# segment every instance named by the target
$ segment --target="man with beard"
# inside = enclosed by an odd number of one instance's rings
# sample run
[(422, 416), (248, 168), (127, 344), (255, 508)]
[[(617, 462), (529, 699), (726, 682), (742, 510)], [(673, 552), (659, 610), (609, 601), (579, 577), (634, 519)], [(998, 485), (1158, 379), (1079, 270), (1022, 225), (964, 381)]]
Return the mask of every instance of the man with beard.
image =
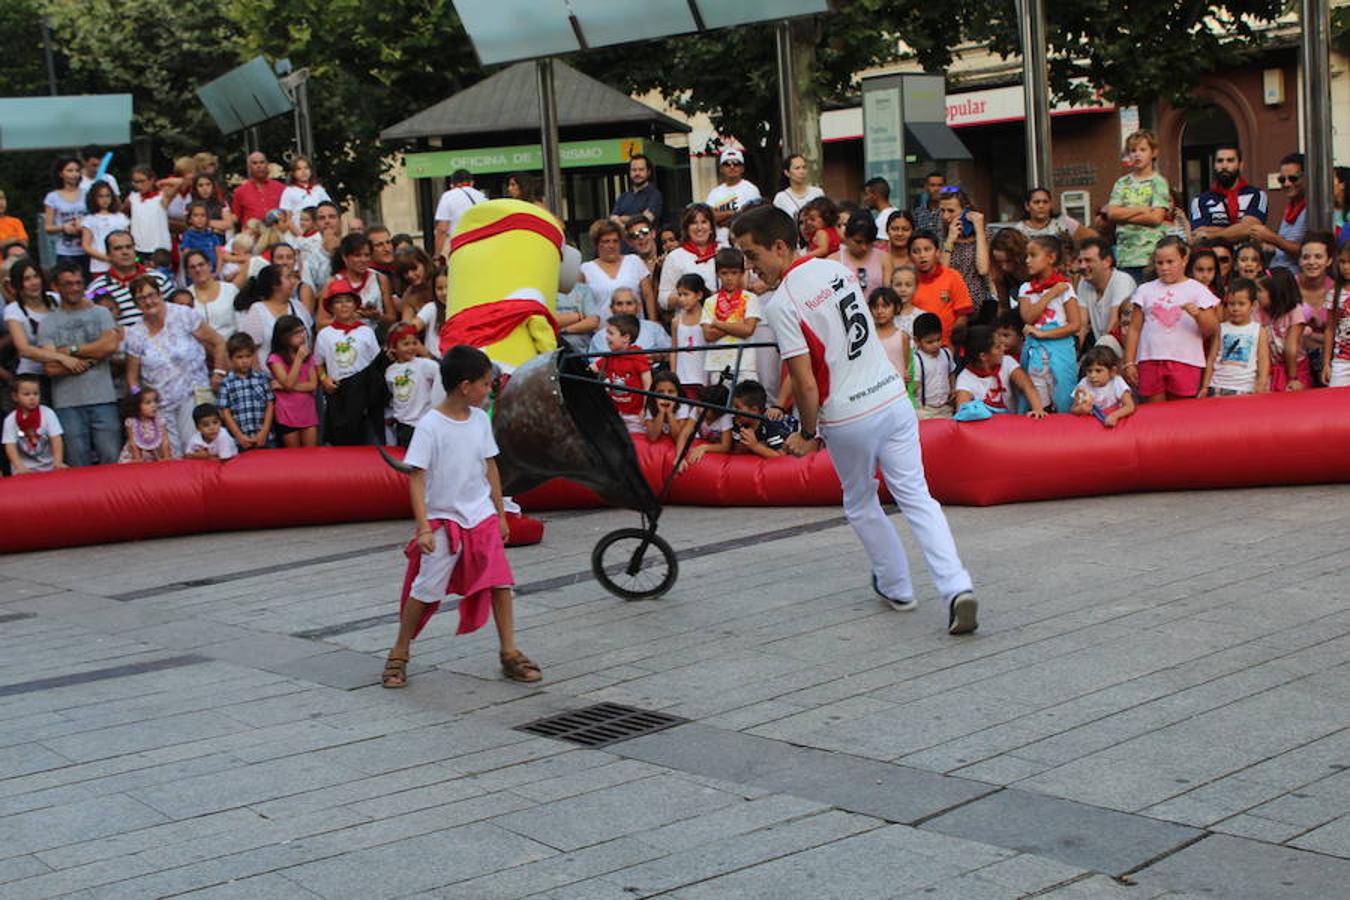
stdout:
[(1209, 238), (1222, 237), (1234, 243), (1257, 237), (1257, 229), (1265, 224), (1268, 210), (1267, 193), (1243, 179), (1240, 172), (1242, 160), (1240, 149), (1236, 145), (1219, 147), (1215, 152), (1214, 165), (1214, 181), (1210, 189), (1197, 195), (1191, 203), (1190, 214), (1193, 236)]
[(661, 222), (663, 210), (663, 196), (652, 180), (653, 172), (651, 161), (644, 154), (634, 154), (629, 163), (630, 188), (616, 199), (611, 212), (610, 219), (625, 229), (629, 229), (640, 219), (644, 219), (652, 228)]

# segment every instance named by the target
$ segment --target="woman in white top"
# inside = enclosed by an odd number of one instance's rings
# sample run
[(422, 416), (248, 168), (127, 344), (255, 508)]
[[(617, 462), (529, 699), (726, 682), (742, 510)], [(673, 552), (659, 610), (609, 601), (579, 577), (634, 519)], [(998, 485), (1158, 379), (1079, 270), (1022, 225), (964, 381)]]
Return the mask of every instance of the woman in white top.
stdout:
[(786, 158), (783, 165), (783, 173), (788, 182), (787, 187), (776, 194), (773, 200), (773, 205), (787, 213), (796, 221), (803, 207), (814, 198), (824, 196), (823, 188), (807, 184), (807, 167), (805, 157), (799, 154), (793, 154)]
[(593, 223), (589, 230), (589, 236), (596, 249), (596, 258), (580, 265), (580, 280), (588, 285), (608, 310), (611, 296), (616, 289), (629, 288), (642, 299), (647, 318), (654, 320), (659, 317), (653, 293), (650, 274), (644, 262), (634, 254), (622, 254), (623, 228), (608, 219), (601, 219)]
[(37, 338), (38, 326), (54, 307), (47, 290), (46, 280), (39, 264), (26, 257), (13, 260), (8, 269), (8, 279), (15, 301), (5, 305), (3, 315), (5, 325), (15, 349), (20, 357), (16, 374), (32, 374), (43, 376), (43, 360), (59, 361), (74, 373), (80, 371), (78, 359), (50, 350), (39, 349)]
[[(302, 304), (292, 298), (294, 275), (284, 270), (281, 266), (270, 264), (263, 268), (236, 302), (236, 308), (243, 306), (238, 330), (249, 334), (259, 348), (270, 348), (272, 344), (272, 334), (278, 319), (285, 315), (295, 315), (303, 321), (308, 321)], [(265, 361), (266, 353), (260, 352), (257, 356), (256, 365), (259, 370), (266, 372)]]
[(313, 288), (302, 282), (300, 270), (300, 258), (296, 247), (280, 242), (269, 249), (272, 264), (280, 267), (288, 283), (292, 314), (300, 318), (312, 336), (314, 332), (315, 316), (317, 301)]
[(81, 220), (82, 246), (90, 261), (89, 266), (91, 274), (107, 272), (111, 265), (106, 254), (106, 237), (114, 231), (129, 230), (130, 219), (118, 210), (117, 199), (110, 185), (103, 181), (92, 183), (86, 194), (86, 207), (89, 214)]
[(207, 323), (225, 341), (238, 330), (238, 317), (234, 305), (239, 290), (232, 284), (221, 282), (213, 274), (210, 259), (204, 251), (193, 249), (185, 252), (183, 256), (184, 267), (189, 281), (188, 289), (193, 298), (193, 308), (200, 312)]
[(715, 234), (713, 212), (706, 204), (693, 204), (686, 208), (681, 220), (681, 245), (668, 252), (663, 262), (657, 299), (661, 309), (678, 309), (678, 299), (676, 295), (676, 285), (682, 275), (692, 273), (700, 275), (711, 292), (718, 290), (714, 260), (717, 249)]
[(291, 160), (290, 179), (279, 200), (279, 207), (290, 212), (290, 229), (296, 234), (301, 234), (300, 219), (300, 211), (331, 199), (325, 188), (314, 179), (313, 168), (309, 159), (304, 156), (296, 156)]

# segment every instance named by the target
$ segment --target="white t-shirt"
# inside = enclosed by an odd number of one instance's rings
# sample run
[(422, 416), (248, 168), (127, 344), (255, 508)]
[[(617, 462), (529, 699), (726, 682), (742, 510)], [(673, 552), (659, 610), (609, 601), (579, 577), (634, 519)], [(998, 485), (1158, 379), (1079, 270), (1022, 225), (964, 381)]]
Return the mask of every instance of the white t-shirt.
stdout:
[(447, 222), (449, 226), (449, 232), (452, 236), (457, 223), (460, 217), (471, 207), (487, 200), (486, 196), (472, 186), (461, 186), (451, 188), (443, 193), (438, 202), (434, 217), (436, 222)]
[(888, 206), (874, 213), (874, 220), (876, 227), (878, 237), (884, 239), (886, 232), (886, 227), (889, 216), (898, 210), (892, 206)]
[(718, 288), (714, 261), (712, 257), (700, 264), (693, 253), (681, 246), (674, 249), (668, 253), (662, 266), (660, 282), (657, 294), (658, 305), (663, 309), (677, 308), (670, 297), (675, 293), (677, 280), (686, 274), (697, 274), (702, 277), (708, 290), (715, 292)]
[[(201, 313), (206, 322), (224, 339), (230, 338), (239, 328), (238, 320), (240, 316), (234, 308), (234, 303), (239, 291), (232, 283), (220, 282), (216, 298), (206, 304), (198, 299), (195, 287), (189, 288), (194, 298), (193, 308)], [(265, 359), (266, 352), (270, 352), (267, 346), (261, 346), (259, 354)]]
[(62, 426), (54, 410), (44, 405), (39, 405), (41, 423), (36, 431), (38, 439), (36, 448), (30, 448), (27, 440), (20, 436), (17, 421), (17, 411), (13, 411), (4, 419), (0, 434), (0, 444), (15, 444), (22, 464), (27, 468), (39, 471), (49, 471), (53, 468), (54, 460), (51, 443), (51, 437), (63, 434)]
[(204, 440), (200, 432), (194, 432), (188, 441), (184, 449), (184, 456), (204, 449), (210, 451), (218, 460), (225, 460), (238, 455), (238, 448), (236, 442), (226, 429), (222, 427), (216, 438), (209, 443)]
[(649, 277), (649, 273), (645, 265), (636, 254), (623, 254), (618, 272), (611, 278), (599, 264), (597, 260), (587, 261), (581, 265), (580, 270), (588, 287), (591, 289), (599, 303), (604, 307), (601, 313), (601, 326), (611, 314), (610, 305), (612, 293), (619, 288), (630, 288), (638, 299), (638, 315), (640, 319), (646, 317), (640, 285), (643, 279)]
[[(106, 240), (108, 235), (115, 231), (130, 229), (130, 219), (120, 212), (108, 213), (90, 214), (83, 218), (81, 225), (90, 232), (92, 244), (97, 251), (106, 253)], [(91, 257), (89, 261), (91, 274), (105, 272), (111, 267), (109, 262)]]
[(440, 367), (434, 360), (424, 357), (415, 357), (405, 363), (394, 362), (386, 369), (385, 377), (391, 396), (391, 408), (395, 419), (401, 424), (414, 426), (431, 409), (431, 399), (435, 385), (439, 379)]
[(955, 388), (957, 392), (964, 391), (970, 393), (973, 399), (981, 401), (991, 409), (1000, 409), (1007, 410), (1012, 374), (1020, 367), (1017, 361), (1005, 354), (998, 372), (987, 375), (978, 374), (969, 367), (965, 368), (957, 377)]
[(133, 237), (135, 249), (139, 253), (150, 253), (159, 249), (170, 249), (172, 245), (167, 211), (162, 202), (161, 196), (157, 193), (149, 199), (144, 199), (140, 192), (132, 192), (128, 198), (130, 211), (130, 230)]
[(377, 337), (371, 328), (364, 324), (350, 332), (345, 332), (331, 325), (321, 329), (315, 341), (315, 357), (324, 367), (326, 374), (337, 382), (362, 372), (381, 352)]
[[(734, 185), (720, 183), (711, 189), (705, 202), (715, 211), (730, 202), (732, 211), (739, 211), (752, 201), (760, 199), (761, 194), (757, 187), (747, 180), (743, 179)], [(716, 228), (716, 240), (719, 245), (729, 245), (729, 229), (725, 226)], [(716, 286), (709, 284), (711, 290)]]
[[(704, 367), (706, 372), (719, 372), (728, 367), (736, 369), (738, 353), (733, 349), (704, 351)], [(756, 379), (756, 353), (752, 350), (740, 352), (740, 366), (738, 380)], [(740, 322), (751, 319), (762, 320), (763, 314), (757, 296), (747, 291), (742, 291), (745, 302), (745, 310)], [(704, 302), (700, 324), (712, 324), (716, 319), (716, 306), (718, 294), (712, 294)], [(733, 346), (745, 341), (741, 338), (724, 334), (713, 343), (720, 345)]]
[(1120, 405), (1122, 397), (1131, 390), (1122, 377), (1115, 375), (1106, 384), (1100, 387), (1093, 386), (1086, 377), (1082, 378), (1075, 387), (1075, 394), (1086, 394), (1091, 396), (1093, 405), (1105, 410), (1109, 410)]
[(952, 399), (952, 383), (951, 376), (956, 368), (955, 360), (949, 348), (941, 347), (935, 356), (929, 356), (915, 346), (911, 369), (911, 376), (917, 382), (916, 393), (920, 405), (932, 407), (945, 406)]
[(802, 208), (813, 199), (824, 196), (824, 190), (818, 186), (808, 185), (803, 196), (799, 197), (789, 189), (780, 190), (774, 197), (773, 204), (776, 208), (780, 209), (792, 217), (795, 223)]
[(905, 395), (901, 377), (889, 360), (878, 337), (856, 275), (834, 261), (803, 256), (790, 266), (766, 307), (767, 320), (776, 334), (782, 360), (808, 354), (819, 390), (821, 423), (827, 426), (841, 424), (871, 415)]
[(468, 419), (461, 421), (452, 419), (436, 409), (429, 411), (417, 425), (403, 462), (426, 472), (426, 502), (428, 518), (454, 521), (463, 528), (471, 528), (495, 515), (485, 461), (499, 454), (488, 416), (480, 409), (470, 407)]
[(1220, 324), (1219, 349), (1215, 357), (1210, 386), (1214, 388), (1249, 393), (1254, 392), (1258, 366), (1259, 342), (1261, 338), (1261, 324), (1253, 318), (1246, 326), (1239, 326), (1226, 321)]
[[(1066, 302), (1071, 299), (1076, 300), (1072, 285), (1068, 285), (1068, 290), (1060, 293), (1046, 304), (1034, 327), (1045, 330), (1064, 326), (1067, 322), (1067, 315), (1065, 309)], [(1021, 303), (1031, 301), (1039, 301), (1042, 291), (1033, 291), (1031, 282), (1024, 282), (1019, 288), (1016, 300), (1012, 305), (1016, 309)]]
[[(48, 313), (48, 311), (25, 310), (18, 302), (10, 302), (4, 306), (3, 315), (3, 322), (18, 321), (27, 335), (29, 344), (38, 345), (37, 328)], [(23, 357), (19, 359), (16, 374), (43, 374), (43, 364), (37, 361)]]
[(436, 321), (438, 311), (436, 303), (428, 302), (423, 305), (416, 315), (419, 321), (423, 322), (424, 328), (422, 336), (422, 342), (431, 356), (438, 361), (441, 357), (439, 331), (439, 326), (444, 324)]
[(1086, 308), (1093, 334), (1098, 338), (1103, 337), (1108, 333), (1111, 311), (1132, 296), (1137, 286), (1133, 278), (1128, 274), (1118, 269), (1114, 269), (1103, 293), (1099, 294), (1095, 286), (1086, 278), (1080, 280), (1078, 287), (1078, 297), (1080, 305)]
[[(108, 183), (114, 194), (120, 197), (121, 195), (120, 189), (117, 181), (111, 173), (105, 173), (96, 180)], [(91, 178), (86, 175), (82, 175), (80, 182), (80, 190), (86, 193), (91, 186), (95, 183), (95, 179)]]
[(278, 207), (291, 213), (291, 226), (293, 231), (299, 231), (299, 212), (306, 208), (316, 206), (322, 202), (331, 202), (331, 198), (325, 188), (321, 185), (316, 184), (306, 188), (295, 185), (289, 185), (283, 190)]

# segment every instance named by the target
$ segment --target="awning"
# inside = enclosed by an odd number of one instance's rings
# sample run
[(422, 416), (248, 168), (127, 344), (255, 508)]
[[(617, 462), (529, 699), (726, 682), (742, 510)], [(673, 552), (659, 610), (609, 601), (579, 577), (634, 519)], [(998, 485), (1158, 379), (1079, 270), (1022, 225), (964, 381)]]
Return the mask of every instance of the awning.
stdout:
[(941, 122), (906, 122), (905, 127), (907, 139), (918, 145), (923, 151), (922, 155), (929, 159), (938, 161), (953, 160), (968, 160), (974, 157), (951, 128)]
[(0, 150), (39, 150), (69, 148), (86, 144), (119, 145), (131, 143), (132, 94), (105, 94), (26, 97), (22, 98), (0, 98)]

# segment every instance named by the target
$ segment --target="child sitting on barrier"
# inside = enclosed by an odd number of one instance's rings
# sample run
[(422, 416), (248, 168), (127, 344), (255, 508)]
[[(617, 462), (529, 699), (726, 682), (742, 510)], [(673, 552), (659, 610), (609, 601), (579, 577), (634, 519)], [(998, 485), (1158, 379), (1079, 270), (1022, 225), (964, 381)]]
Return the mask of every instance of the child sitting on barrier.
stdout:
[(966, 366), (956, 378), (955, 390), (956, 418), (973, 420), (988, 417), (993, 413), (1007, 413), (1013, 411), (1009, 389), (1016, 387), (1026, 399), (1030, 409), (1028, 417), (1040, 420), (1047, 415), (1036, 387), (1014, 358), (1005, 354), (1001, 345), (996, 341), (992, 330), (986, 326), (977, 326), (969, 329), (966, 345)]
[[(685, 446), (696, 439), (703, 442), (691, 448), (680, 466), (681, 473), (708, 453), (729, 453), (732, 448), (732, 431), (734, 426), (731, 414), (716, 409), (700, 407), (696, 409), (690, 424), (676, 441), (676, 458), (678, 459)], [(721, 408), (726, 408), (730, 392), (725, 384), (716, 384), (703, 387), (697, 399)]]
[(646, 433), (648, 440), (654, 443), (669, 438), (672, 442), (677, 441), (689, 424), (692, 414), (688, 408), (679, 402), (681, 391), (680, 379), (672, 371), (663, 370), (653, 373), (651, 390), (671, 399), (646, 398)]
[[(763, 458), (776, 458), (784, 455), (784, 449), (788, 436), (798, 430), (798, 423), (795, 417), (785, 415), (779, 419), (768, 421), (735, 414), (730, 433), (734, 452), (739, 450), (752, 453)], [(744, 381), (737, 384), (733, 393), (732, 406), (737, 413), (753, 413), (760, 416), (765, 416), (768, 403), (767, 393), (762, 385), (755, 381)]]
[(4, 418), (2, 429), (2, 441), (13, 475), (66, 468), (63, 458), (63, 430), (54, 410), (41, 404), (41, 380), (36, 374), (18, 374), (13, 378), (12, 395), (16, 408)]
[(1094, 347), (1085, 354), (1083, 360), (1085, 375), (1075, 387), (1072, 411), (1075, 415), (1093, 415), (1106, 427), (1113, 428), (1124, 418), (1132, 415), (1135, 410), (1133, 395), (1128, 385), (1119, 375), (1119, 359), (1112, 349), (1104, 347)]

